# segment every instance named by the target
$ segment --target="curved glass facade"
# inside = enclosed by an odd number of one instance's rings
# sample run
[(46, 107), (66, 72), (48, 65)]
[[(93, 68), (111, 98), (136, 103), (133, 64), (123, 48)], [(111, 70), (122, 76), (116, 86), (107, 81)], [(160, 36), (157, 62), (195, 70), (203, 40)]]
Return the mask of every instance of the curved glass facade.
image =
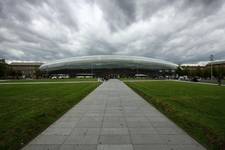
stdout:
[(40, 67), (40, 70), (45, 71), (52, 71), (64, 69), (123, 69), (121, 68), (133, 69), (137, 68), (144, 69), (152, 69), (150, 70), (157, 69), (176, 69), (178, 65), (170, 62), (158, 59), (149, 58), (145, 57), (130, 56), (112, 55), (95, 55), (93, 56), (72, 57), (71, 58), (63, 59), (54, 61), (44, 64)]

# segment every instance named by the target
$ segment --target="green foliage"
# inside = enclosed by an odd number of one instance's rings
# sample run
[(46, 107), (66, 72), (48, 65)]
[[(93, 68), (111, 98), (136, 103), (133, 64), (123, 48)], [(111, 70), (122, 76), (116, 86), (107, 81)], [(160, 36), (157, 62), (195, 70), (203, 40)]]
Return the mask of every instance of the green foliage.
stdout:
[(5, 78), (5, 77), (7, 74), (7, 65), (3, 63), (0, 63), (0, 78)]
[(22, 85), (0, 85), (0, 149), (5, 150), (12, 150), (19, 149), (46, 128), (69, 109), (81, 100), (85, 96), (99, 85), (99, 83), (88, 83), (66, 84), (44, 84)]
[(183, 69), (179, 66), (178, 68), (177, 66), (176, 73), (177, 74), (180, 76), (181, 76), (185, 75)]
[[(182, 69), (178, 68), (176, 71), (177, 74), (181, 76), (186, 75), (190, 77), (196, 77), (196, 76), (204, 78), (210, 78), (211, 76), (211, 68), (208, 67), (202, 68), (199, 66), (194, 69), (191, 69), (187, 67), (185, 67)], [(225, 77), (225, 67), (219, 66), (213, 66), (213, 76), (217, 78), (217, 77), (222, 76), (220, 77)]]
[(225, 149), (225, 97), (224, 90), (225, 92), (225, 87), (216, 86), (212, 85), (207, 85), (187, 83), (176, 82), (170, 81), (156, 81), (152, 82), (127, 82), (128, 86), (129, 86), (142, 96), (148, 101), (154, 105), (161, 111), (175, 122), (201, 143), (209, 149)]
[[(211, 76), (211, 72), (210, 68), (206, 68), (203, 70), (203, 74), (202, 77), (207, 78), (208, 76), (208, 78)], [(200, 75), (200, 77), (201, 77), (201, 76)]]
[(38, 68), (35, 72), (35, 78), (37, 79), (42, 78), (43, 74)]
[(202, 75), (203, 77), (203, 72), (200, 67), (201, 66), (198, 66), (195, 72), (195, 76), (201, 77)]

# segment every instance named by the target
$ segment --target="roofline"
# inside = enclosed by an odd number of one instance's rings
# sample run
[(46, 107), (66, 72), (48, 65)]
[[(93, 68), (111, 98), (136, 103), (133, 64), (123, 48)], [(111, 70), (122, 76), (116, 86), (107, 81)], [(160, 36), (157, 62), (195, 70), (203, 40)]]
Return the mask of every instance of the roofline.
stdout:
[(138, 63), (142, 64), (146, 63), (154, 63), (160, 65), (164, 64), (165, 66), (169, 67), (174, 68), (178, 67), (178, 65), (174, 63), (167, 61), (159, 59), (151, 58), (147, 57), (135, 56), (115, 55), (94, 55), (90, 56), (87, 56), (73, 57), (62, 59), (57, 60), (46, 63), (41, 66), (40, 67), (41, 70), (51, 69), (61, 66), (61, 68), (64, 63), (64, 68), (67, 64), (69, 66), (70, 64), (75, 63), (86, 63), (90, 62), (91, 63), (96, 62), (113, 61), (122, 61), (127, 62), (132, 61), (130, 62), (139, 64)]
[(211, 65), (211, 64), (215, 65), (220, 64), (225, 64), (225, 59), (221, 59), (223, 60), (215, 60), (208, 63), (207, 65)]

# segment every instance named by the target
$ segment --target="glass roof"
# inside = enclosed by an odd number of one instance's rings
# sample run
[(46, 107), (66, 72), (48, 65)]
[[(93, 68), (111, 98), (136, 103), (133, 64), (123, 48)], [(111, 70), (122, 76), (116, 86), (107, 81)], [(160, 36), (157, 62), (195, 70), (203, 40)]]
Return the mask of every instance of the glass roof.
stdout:
[(42, 70), (50, 71), (64, 69), (84, 69), (97, 68), (101, 69), (108, 68), (133, 68), (154, 69), (176, 69), (178, 65), (164, 60), (150, 58), (146, 57), (132, 56), (110, 55), (95, 55), (93, 56), (72, 57), (70, 58), (62, 59), (50, 62), (42, 65), (40, 68)]

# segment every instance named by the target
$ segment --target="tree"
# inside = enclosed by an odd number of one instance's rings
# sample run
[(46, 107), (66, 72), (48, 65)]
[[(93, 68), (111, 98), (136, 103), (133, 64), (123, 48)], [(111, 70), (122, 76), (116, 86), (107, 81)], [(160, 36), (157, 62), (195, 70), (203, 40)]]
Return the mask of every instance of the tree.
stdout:
[(184, 75), (183, 71), (183, 67), (182, 69), (180, 65), (178, 68), (177, 66), (176, 73), (177, 74), (180, 76), (183, 76)]
[(203, 71), (203, 77), (205, 78), (209, 78), (211, 75), (211, 69), (209, 68), (204, 68)]
[(35, 72), (35, 78), (39, 79), (40, 78), (44, 75), (43, 74), (38, 68)]
[(196, 71), (195, 75), (199, 77), (202, 77), (203, 75), (202, 71), (200, 66), (198, 66), (196, 70)]
[(5, 78), (7, 75), (7, 64), (3, 63), (0, 63), (0, 78)]

